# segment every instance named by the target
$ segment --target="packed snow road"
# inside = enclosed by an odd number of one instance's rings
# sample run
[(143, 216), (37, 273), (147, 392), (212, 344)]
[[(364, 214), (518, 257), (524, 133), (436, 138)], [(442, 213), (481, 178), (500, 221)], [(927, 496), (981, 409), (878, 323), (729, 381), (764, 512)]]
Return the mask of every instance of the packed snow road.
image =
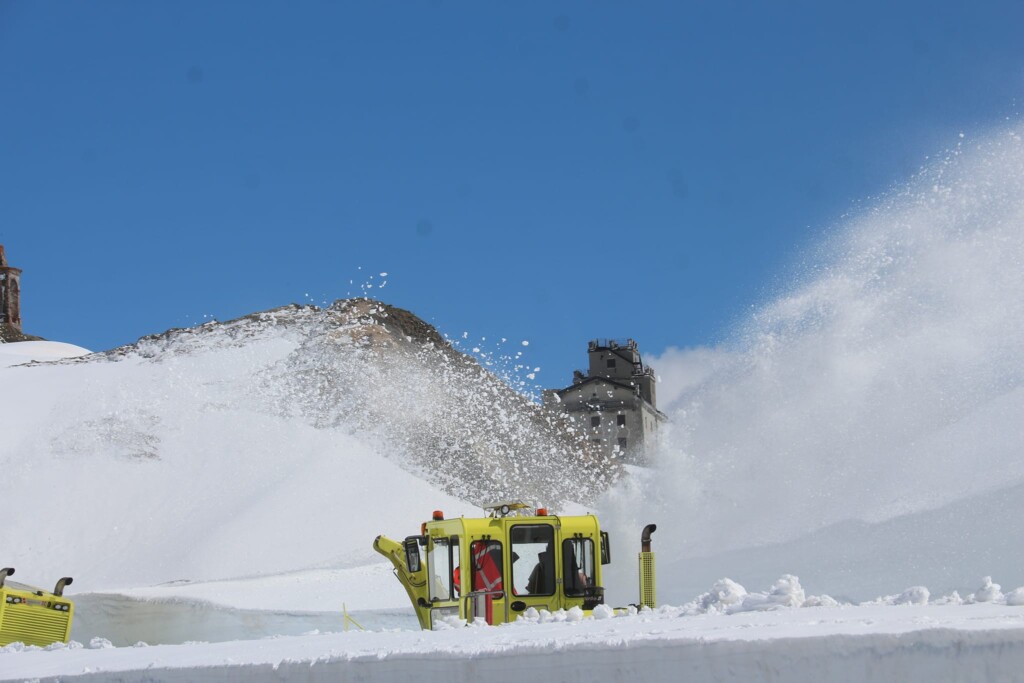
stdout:
[(1016, 681), (1024, 669), (1024, 608), (986, 603), (978, 604), (812, 607), (726, 614), (684, 615), (681, 608), (665, 607), (636, 615), (584, 619), (570, 613), (498, 627), (465, 627), (433, 632), (399, 631), (311, 634), (250, 641), (114, 648), (97, 641), (90, 646), (27, 651), (12, 646), (0, 651), (0, 680), (79, 681), (229, 681), (370, 681), (519, 682), (535, 678), (553, 681), (741, 681), (854, 682)]

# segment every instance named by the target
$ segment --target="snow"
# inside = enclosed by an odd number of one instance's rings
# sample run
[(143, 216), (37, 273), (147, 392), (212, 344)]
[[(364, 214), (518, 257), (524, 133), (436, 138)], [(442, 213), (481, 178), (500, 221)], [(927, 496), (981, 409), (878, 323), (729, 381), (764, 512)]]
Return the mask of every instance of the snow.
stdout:
[(0, 343), (0, 368), (35, 361), (42, 362), (83, 356), (93, 353), (84, 348), (68, 343), (48, 341), (27, 341), (11, 343)]
[(829, 681), (1014, 681), (1024, 665), (1024, 610), (989, 603), (959, 606), (898, 606), (786, 608), (729, 615), (682, 616), (673, 608), (600, 618), (531, 619), (500, 627), (454, 628), (433, 632), (403, 631), (322, 633), (247, 641), (111, 648), (101, 641), (49, 651), (6, 648), (0, 652), (0, 680), (148, 680), (181, 681), (198, 679), (267, 681), (294, 680), (431, 681), (521, 681), (535, 672), (549, 680), (570, 681), (790, 681), (795, 683)]
[(1024, 605), (1024, 588), (1018, 588), (1005, 595), (1005, 600), (1007, 605), (1016, 606), (1020, 606)]
[[(377, 534), (405, 537), (436, 507), (454, 515), (476, 513), (475, 507), (436, 490), (368, 442), (341, 430), (316, 429), (302, 421), (264, 411), (253, 369), (268, 366), (295, 347), (287, 339), (271, 338), (206, 353), (171, 354), (154, 363), (145, 359), (0, 368), (0, 384), (18, 401), (5, 401), (0, 414), (0, 432), (5, 435), (0, 461), (8, 476), (0, 478), (0, 499), (19, 512), (21, 524), (0, 526), (0, 548), (7, 548), (3, 562), (37, 583), (51, 583), (53, 574), (74, 576), (76, 592), (113, 591), (178, 581), (212, 582), (322, 568), (339, 570), (366, 567), (383, 561), (370, 547)], [(328, 596), (338, 607), (342, 601), (357, 603), (370, 587), (391, 606), (405, 593), (394, 580), (381, 574), (341, 573)], [(64, 492), (55, 508), (52, 497), (22, 483), (36, 480), (59, 481)], [(364, 514), (378, 507), (382, 495), (390, 498), (385, 514)], [(266, 607), (278, 606), (271, 592)]]
[(1001, 590), (1001, 586), (992, 582), (990, 575), (983, 578), (983, 585), (971, 597), (974, 601), (981, 602), (997, 602), (1005, 599)]

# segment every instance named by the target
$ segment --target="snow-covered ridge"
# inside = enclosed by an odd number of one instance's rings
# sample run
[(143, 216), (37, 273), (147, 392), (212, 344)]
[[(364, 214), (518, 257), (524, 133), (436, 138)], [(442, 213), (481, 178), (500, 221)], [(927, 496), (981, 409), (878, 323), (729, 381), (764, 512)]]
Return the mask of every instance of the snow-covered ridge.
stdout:
[(337, 301), (328, 308), (295, 304), (225, 322), (210, 322), (194, 328), (174, 329), (104, 353), (106, 360), (144, 359), (158, 364), (178, 355), (198, 355), (261, 344), (291, 344), (295, 347), (283, 360), (253, 373), (252, 388), (263, 400), (262, 409), (322, 428), (339, 428), (376, 443), (404, 467), (454, 495), (476, 502), (506, 498), (542, 501), (556, 507), (571, 500), (587, 502), (606, 489), (617, 474), (615, 464), (597, 460), (588, 439), (574, 432), (564, 418), (549, 413), (514, 391), (470, 357), (454, 349), (435, 329), (408, 311), (363, 298)]

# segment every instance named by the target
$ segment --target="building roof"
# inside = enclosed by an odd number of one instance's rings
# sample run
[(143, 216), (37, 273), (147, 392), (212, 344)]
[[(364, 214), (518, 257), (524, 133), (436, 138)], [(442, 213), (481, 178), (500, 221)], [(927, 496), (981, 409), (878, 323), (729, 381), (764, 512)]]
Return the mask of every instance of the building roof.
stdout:
[[(625, 383), (601, 376), (592, 376), (586, 378), (580, 382), (563, 389), (554, 389), (549, 391), (559, 396), (560, 400), (566, 394), (591, 382), (604, 382), (622, 388), (634, 391), (635, 385)], [(636, 398), (651, 409), (660, 419), (667, 419), (667, 416), (659, 410), (652, 404), (637, 393)]]
[(596, 381), (602, 381), (613, 385), (632, 390), (634, 389), (635, 385), (616, 380), (602, 376), (587, 376), (583, 380), (563, 389), (553, 390), (561, 396), (570, 391), (589, 383)]

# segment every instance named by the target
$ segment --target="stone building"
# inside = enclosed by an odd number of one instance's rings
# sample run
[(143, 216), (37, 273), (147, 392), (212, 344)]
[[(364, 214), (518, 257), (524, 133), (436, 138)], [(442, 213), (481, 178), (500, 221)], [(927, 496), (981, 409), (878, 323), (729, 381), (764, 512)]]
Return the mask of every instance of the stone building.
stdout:
[(0, 342), (22, 341), (34, 338), (23, 334), (20, 307), (20, 281), (21, 269), (9, 266), (3, 245), (0, 245)]
[(646, 453), (656, 440), (659, 426), (668, 418), (656, 408), (656, 382), (653, 369), (644, 365), (635, 340), (629, 339), (624, 341), (610, 340), (593, 340), (588, 344), (589, 372), (575, 371), (573, 384), (567, 388), (544, 391), (544, 403), (549, 409), (567, 412), (578, 429), (582, 429), (607, 458), (621, 458), (629, 464), (646, 464)]

